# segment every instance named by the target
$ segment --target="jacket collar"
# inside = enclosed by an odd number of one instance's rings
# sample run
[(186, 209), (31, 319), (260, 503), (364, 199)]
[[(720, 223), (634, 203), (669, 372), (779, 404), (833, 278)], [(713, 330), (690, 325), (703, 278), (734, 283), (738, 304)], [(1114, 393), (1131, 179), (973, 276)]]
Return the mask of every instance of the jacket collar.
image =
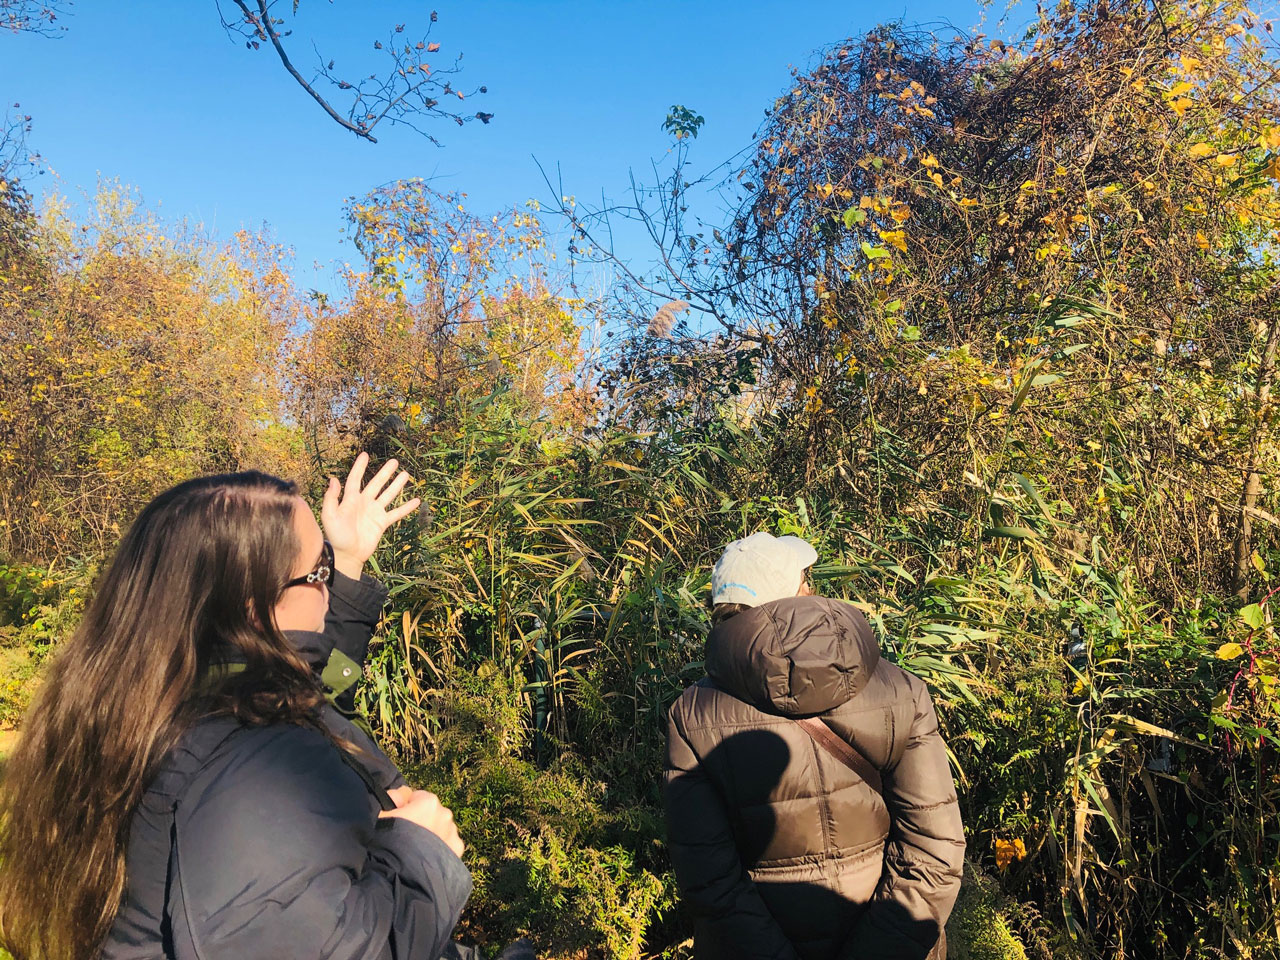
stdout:
[[(335, 646), (334, 640), (328, 633), (308, 631), (284, 631), (283, 636), (304, 659), (313, 670), (318, 673), (326, 666)], [(222, 644), (211, 658), (212, 665), (243, 665), (246, 661), (242, 653), (230, 645)]]

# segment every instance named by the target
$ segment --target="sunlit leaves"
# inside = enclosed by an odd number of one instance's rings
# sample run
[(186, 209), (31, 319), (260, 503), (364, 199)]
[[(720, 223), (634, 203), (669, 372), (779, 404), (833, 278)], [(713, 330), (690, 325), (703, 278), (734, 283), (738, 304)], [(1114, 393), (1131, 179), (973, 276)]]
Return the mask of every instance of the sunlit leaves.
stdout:
[(879, 233), (880, 239), (885, 243), (903, 252), (907, 250), (906, 236), (904, 230), (881, 231)]
[(349, 204), (349, 217), (364, 264), (346, 268), (347, 293), (341, 302), (314, 310), (292, 369), (299, 418), (313, 426), (312, 435), (329, 451), (347, 450), (389, 411), (417, 405), (425, 412), (414, 417), (423, 423), (451, 397), (487, 394), (507, 382), (526, 400), (531, 417), (548, 413), (551, 423), (581, 418), (589, 407), (574, 387), (580, 331), (573, 312), (578, 302), (555, 294), (554, 254), (548, 250), (534, 205), (482, 217), (467, 210), (465, 194), (433, 192), (420, 180), (399, 181)]
[(1232, 660), (1238, 658), (1244, 653), (1244, 649), (1240, 644), (1233, 641), (1221, 645), (1215, 652), (1215, 657), (1220, 660)]
[(699, 131), (705, 122), (705, 118), (684, 105), (672, 105), (662, 125), (662, 129), (678, 140), (686, 138), (696, 138)]
[(1250, 629), (1257, 630), (1262, 628), (1265, 622), (1265, 614), (1261, 606), (1255, 603), (1247, 605), (1240, 610), (1238, 615), (1242, 622), (1247, 625)]
[(291, 293), (281, 251), (260, 238), (243, 233), (225, 249), (158, 223), (129, 192), (107, 184), (97, 195), (94, 214), (79, 224), (64, 217), (56, 200), (31, 236), (43, 257), (23, 264), (11, 236), (0, 235), (0, 275), (19, 273), (21, 283), (0, 285), (0, 318), (4, 331), (0, 373), (0, 433), (6, 437), (0, 462), (0, 492), (11, 506), (0, 528), (0, 550), (37, 557), (95, 550), (112, 543), (132, 511), (159, 488), (196, 473), (272, 464), (288, 473), (292, 459), (287, 432), (276, 428), (281, 414), (279, 383), (267, 373), (275, 368), (289, 327)]

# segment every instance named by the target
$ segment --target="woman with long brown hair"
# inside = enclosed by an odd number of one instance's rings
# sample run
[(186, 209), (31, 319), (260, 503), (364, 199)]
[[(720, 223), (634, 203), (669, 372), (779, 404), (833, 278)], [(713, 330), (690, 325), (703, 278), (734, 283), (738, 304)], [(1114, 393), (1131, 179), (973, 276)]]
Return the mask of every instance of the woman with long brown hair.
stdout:
[[(471, 886), (452, 816), (431, 793), (410, 790), (370, 740), (325, 699), (315, 647), (348, 675), (357, 670), (384, 596), (360, 572), (388, 527), (416, 509), (416, 499), (393, 508), (409, 479), (391, 460), (364, 486), (367, 457), (361, 454), (344, 487), (332, 478), (321, 511), (323, 531), (292, 484), (258, 472), (199, 478), (160, 494), (139, 514), (103, 574), (82, 623), (52, 663), (0, 785), (0, 941), (20, 960), (103, 958), (437, 958), (444, 949)], [(344, 654), (329, 636), (344, 630), (344, 620), (358, 622), (353, 647)]]

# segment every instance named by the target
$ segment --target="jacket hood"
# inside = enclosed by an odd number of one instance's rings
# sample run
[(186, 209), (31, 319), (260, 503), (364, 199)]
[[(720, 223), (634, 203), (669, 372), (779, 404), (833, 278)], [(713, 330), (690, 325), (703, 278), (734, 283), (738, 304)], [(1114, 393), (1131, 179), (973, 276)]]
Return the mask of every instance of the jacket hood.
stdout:
[(873, 634), (861, 612), (847, 603), (827, 598), (806, 596), (783, 599), (751, 608), (728, 619), (712, 630), (708, 638), (705, 664), (708, 677), (723, 690), (763, 711), (791, 716), (815, 715), (826, 712), (856, 696), (864, 687), (880, 661), (880, 651)]

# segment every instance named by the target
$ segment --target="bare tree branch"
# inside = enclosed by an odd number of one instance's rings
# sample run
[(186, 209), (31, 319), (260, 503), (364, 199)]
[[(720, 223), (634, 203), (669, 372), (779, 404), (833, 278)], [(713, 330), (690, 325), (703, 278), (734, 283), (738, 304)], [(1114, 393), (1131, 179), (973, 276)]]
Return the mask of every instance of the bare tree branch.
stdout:
[(0, 117), (0, 193), (12, 189), (12, 184), (20, 179), (22, 175), (40, 167), (40, 156), (28, 149), (26, 139), (31, 127), (31, 115), (21, 113), (20, 103), (13, 103)]
[[(336, 123), (373, 142), (377, 141), (366, 131), (362, 130), (340, 116), (324, 98), (317, 93), (295, 68), (287, 54), (281, 41), (281, 36), (274, 28), (268, 4), (261, 0), (257, 0), (258, 14), (251, 12), (244, 0), (234, 0), (235, 4), (243, 11), (245, 22), (254, 25), (256, 34), (271, 43), (286, 70), (303, 88), (330, 116)], [(252, 46), (258, 47), (255, 41)]]
[(65, 26), (55, 25), (59, 15), (64, 15), (71, 4), (70, 0), (6, 0), (0, 0), (0, 28), (4, 28), (16, 33), (21, 32), (33, 33), (54, 38), (66, 30)]
[[(382, 75), (376, 72), (354, 81), (335, 73), (333, 59), (326, 61), (316, 50), (319, 66), (310, 81), (294, 65), (285, 44), (293, 31), (283, 28), (285, 20), (274, 12), (280, 0), (230, 0), (239, 13), (228, 19), (219, 0), (219, 12), (225, 31), (243, 38), (247, 47), (256, 50), (269, 43), (286, 70), (339, 126), (370, 142), (378, 142), (372, 131), (382, 122), (405, 125), (438, 144), (436, 137), (419, 124), (424, 117), (451, 119), (460, 125), (475, 118), (487, 124), (493, 115), (480, 110), (470, 115), (441, 105), (451, 97), (463, 102), (469, 94), (454, 88), (450, 77), (460, 72), (461, 54), (445, 69), (434, 69), (426, 58), (440, 50), (440, 43), (430, 41), (430, 27), (422, 39), (413, 44), (402, 39), (406, 24), (396, 24), (388, 42), (374, 41), (374, 49), (385, 53), (391, 61)], [(316, 80), (322, 79), (353, 98), (345, 117), (317, 87)], [(434, 25), (438, 16), (432, 11), (429, 21)], [(483, 85), (470, 93), (487, 93)], [(299, 2), (292, 2), (294, 15)]]

